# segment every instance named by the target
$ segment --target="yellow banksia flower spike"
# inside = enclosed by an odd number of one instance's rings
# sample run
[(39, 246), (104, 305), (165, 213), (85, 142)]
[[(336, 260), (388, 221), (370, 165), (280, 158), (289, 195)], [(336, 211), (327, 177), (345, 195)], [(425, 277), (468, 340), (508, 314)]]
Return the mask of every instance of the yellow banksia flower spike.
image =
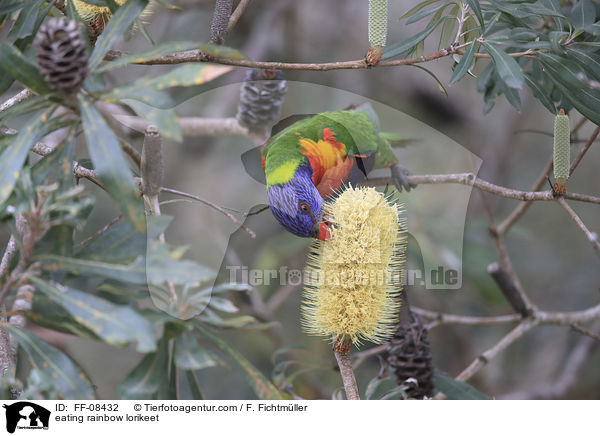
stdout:
[(310, 334), (328, 337), (337, 343), (353, 343), (357, 345), (364, 340), (380, 344), (392, 335), (397, 325), (406, 241), (406, 223), (402, 216), (403, 209), (390, 198), (372, 188), (350, 186), (327, 206), (331, 224), (331, 239), (324, 241), (316, 240), (312, 245), (305, 273), (305, 284), (302, 309), (302, 323), (305, 331)]
[[(109, 8), (105, 6), (99, 6), (89, 3), (84, 0), (68, 0), (72, 2), (79, 16), (88, 24), (89, 28), (92, 32), (90, 36), (94, 40), (98, 37), (112, 16), (112, 14)], [(153, 6), (151, 1), (144, 10), (140, 16), (143, 19), (151, 15)], [(115, 3), (121, 6), (126, 3), (127, 0), (115, 0)]]
[(554, 131), (554, 137), (553, 160), (555, 184), (554, 189), (555, 193), (563, 196), (566, 192), (566, 184), (569, 177), (570, 169), (570, 135), (569, 118), (562, 108), (559, 114), (555, 116)]
[(387, 35), (388, 9), (388, 0), (369, 0), (368, 19), (368, 28), (369, 50), (366, 57), (366, 62), (370, 65), (376, 65), (381, 58), (386, 43)]

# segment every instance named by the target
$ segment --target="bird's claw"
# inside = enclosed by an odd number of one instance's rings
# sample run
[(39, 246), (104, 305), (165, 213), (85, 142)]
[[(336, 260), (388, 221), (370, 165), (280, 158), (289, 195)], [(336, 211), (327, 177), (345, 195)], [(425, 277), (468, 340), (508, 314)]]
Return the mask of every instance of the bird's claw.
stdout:
[(400, 193), (404, 189), (408, 192), (412, 189), (418, 185), (409, 182), (408, 178), (411, 174), (409, 170), (399, 164), (395, 164), (390, 167), (393, 183)]

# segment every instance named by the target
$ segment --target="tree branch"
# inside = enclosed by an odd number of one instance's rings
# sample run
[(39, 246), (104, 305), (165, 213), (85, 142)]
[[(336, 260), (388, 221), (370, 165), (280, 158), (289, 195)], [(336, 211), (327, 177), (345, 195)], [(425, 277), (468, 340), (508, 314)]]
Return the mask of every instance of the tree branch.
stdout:
[(352, 361), (349, 352), (351, 344), (344, 338), (338, 338), (335, 342), (333, 349), (334, 353), (341, 375), (347, 400), (360, 400), (359, 393), (352, 365)]
[[(265, 69), (293, 70), (326, 71), (345, 69), (365, 69), (373, 67), (388, 67), (410, 65), (425, 63), (457, 53), (462, 54), (461, 48), (469, 46), (470, 42), (457, 46), (451, 47), (423, 56), (412, 58), (381, 61), (377, 64), (372, 66), (367, 64), (364, 58), (357, 60), (321, 63), (295, 63), (254, 61), (247, 59), (236, 59), (213, 56), (196, 49), (180, 52), (158, 57), (153, 59), (134, 63), (140, 65), (153, 65), (176, 64), (192, 62), (205, 62), (242, 67)], [(110, 61), (129, 54), (111, 49), (103, 60)], [(523, 52), (509, 53), (508, 55), (515, 58), (534, 55), (536, 51), (528, 50)], [(479, 58), (491, 58), (487, 53), (478, 53), (474, 55)]]
[(35, 95), (33, 92), (28, 89), (24, 89), (11, 98), (6, 101), (0, 105), (0, 113), (10, 108), (15, 105), (31, 98)]
[[(473, 186), (483, 191), (491, 193), (498, 196), (524, 201), (555, 201), (552, 191), (543, 191), (539, 192), (523, 191), (503, 187), (483, 180), (478, 178), (472, 173), (460, 173), (458, 174), (442, 174), (420, 175), (413, 175), (407, 176), (407, 180), (411, 183), (419, 185), (426, 184), (460, 184), (469, 186)], [(563, 197), (578, 201), (600, 204), (600, 197), (596, 197), (583, 194), (568, 193)], [(393, 186), (393, 180), (388, 177), (381, 177), (379, 178), (372, 178), (360, 183), (363, 186), (377, 186), (388, 185)]]

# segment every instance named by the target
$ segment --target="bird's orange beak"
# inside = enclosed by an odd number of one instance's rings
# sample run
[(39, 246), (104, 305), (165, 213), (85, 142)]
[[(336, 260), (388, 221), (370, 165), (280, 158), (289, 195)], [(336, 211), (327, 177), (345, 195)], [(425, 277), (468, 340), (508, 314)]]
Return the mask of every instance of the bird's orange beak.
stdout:
[(323, 241), (331, 239), (330, 224), (328, 221), (324, 220), (319, 225), (319, 230), (318, 239)]

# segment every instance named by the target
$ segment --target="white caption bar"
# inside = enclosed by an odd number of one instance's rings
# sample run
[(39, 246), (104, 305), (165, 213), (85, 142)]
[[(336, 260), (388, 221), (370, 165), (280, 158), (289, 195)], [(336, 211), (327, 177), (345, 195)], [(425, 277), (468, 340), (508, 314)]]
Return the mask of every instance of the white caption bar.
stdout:
[(547, 435), (583, 434), (600, 434), (597, 419), (598, 401), (520, 401), (263, 401), (1, 401), (5, 413), (1, 413), (0, 434), (10, 433), (20, 436), (40, 435), (36, 430), (44, 430), (41, 435), (124, 435), (128, 434), (161, 435), (236, 435), (300, 435), (309, 436), (338, 434), (344, 436), (357, 434), (369, 436), (379, 432), (413, 435), (419, 434), (470, 435), (542, 434)]

